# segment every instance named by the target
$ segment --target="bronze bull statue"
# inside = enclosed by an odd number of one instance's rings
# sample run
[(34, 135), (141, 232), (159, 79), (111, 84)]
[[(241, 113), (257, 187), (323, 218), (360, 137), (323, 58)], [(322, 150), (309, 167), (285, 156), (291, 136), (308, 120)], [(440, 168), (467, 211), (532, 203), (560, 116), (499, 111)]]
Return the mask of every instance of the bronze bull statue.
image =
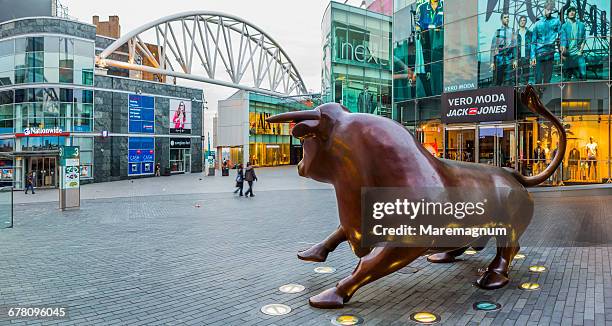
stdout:
[(439, 253), (430, 257), (430, 261), (439, 262), (451, 261), (469, 246), (482, 247), (486, 241), (469, 239), (458, 249), (440, 248), (434, 241), (427, 247), (362, 247), (361, 208), (361, 187), (465, 187), (473, 189), (512, 189), (510, 199), (507, 193), (494, 194), (500, 198), (491, 204), (507, 211), (507, 217), (502, 220), (487, 217), (480, 220), (468, 219), (457, 221), (468, 226), (503, 225), (510, 228), (508, 235), (496, 237), (497, 254), (475, 283), (483, 289), (496, 289), (504, 286), (509, 282), (508, 273), (510, 263), (519, 250), (519, 239), (531, 220), (533, 213), (533, 200), (525, 188), (537, 185), (549, 178), (561, 163), (566, 147), (566, 133), (561, 123), (540, 101), (534, 89), (529, 85), (521, 95), (521, 101), (533, 112), (541, 115), (551, 122), (559, 132), (559, 145), (558, 150), (550, 165), (542, 172), (534, 176), (524, 176), (512, 169), (435, 158), (400, 124), (392, 120), (372, 115), (352, 113), (337, 103), (324, 104), (313, 110), (292, 112), (275, 115), (266, 120), (271, 123), (296, 123), (291, 134), (303, 141), (303, 158), (298, 165), (299, 175), (334, 185), (338, 205), (340, 225), (328, 238), (297, 255), (302, 260), (321, 262), (342, 242), (348, 241), (353, 251), (360, 259), (358, 265), (351, 275), (338, 282), (336, 286), (310, 298), (310, 305), (320, 308), (340, 308), (347, 303), (359, 288), (404, 267), (429, 250), (433, 250)]

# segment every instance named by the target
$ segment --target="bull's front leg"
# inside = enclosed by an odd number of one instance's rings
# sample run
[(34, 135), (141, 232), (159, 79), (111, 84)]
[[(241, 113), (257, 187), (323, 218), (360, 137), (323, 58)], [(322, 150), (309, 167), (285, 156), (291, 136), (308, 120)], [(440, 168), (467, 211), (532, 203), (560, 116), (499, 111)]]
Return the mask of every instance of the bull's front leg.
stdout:
[(361, 259), (351, 276), (345, 278), (338, 283), (335, 287), (328, 289), (317, 295), (310, 298), (309, 302), (311, 306), (325, 309), (342, 308), (359, 288), (367, 284), (394, 272), (402, 268), (423, 254), (428, 248), (388, 247), (377, 247)]
[(326, 259), (329, 253), (335, 250), (339, 244), (347, 240), (347, 238), (342, 226), (339, 226), (334, 232), (321, 242), (314, 245), (308, 249), (301, 251), (297, 254), (298, 258), (302, 260), (314, 262), (324, 262)]

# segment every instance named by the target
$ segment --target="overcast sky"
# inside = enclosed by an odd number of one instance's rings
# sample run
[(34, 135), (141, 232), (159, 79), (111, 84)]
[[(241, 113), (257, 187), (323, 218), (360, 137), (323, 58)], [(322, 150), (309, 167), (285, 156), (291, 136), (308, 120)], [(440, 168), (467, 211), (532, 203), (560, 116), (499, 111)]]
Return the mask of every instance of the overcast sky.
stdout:
[[(322, 16), (330, 0), (169, 0), (107, 0), (94, 2), (82, 0), (60, 0), (64, 5), (68, 7), (70, 16), (77, 18), (79, 21), (91, 23), (93, 14), (100, 16), (100, 20), (107, 20), (110, 15), (119, 15), (122, 34), (155, 19), (178, 12), (198, 10), (205, 10), (225, 12), (241, 17), (262, 29), (278, 42), (294, 63), (302, 76), (308, 89), (316, 92), (320, 92), (321, 46), (321, 24)], [(232, 89), (200, 83), (196, 84), (189, 83), (190, 86), (197, 86), (203, 88), (210, 111), (216, 111), (218, 100), (224, 99), (236, 91)], [(211, 119), (208, 119), (206, 129), (210, 129)], [(359, 3), (361, 2), (352, 0), (348, 3)]]

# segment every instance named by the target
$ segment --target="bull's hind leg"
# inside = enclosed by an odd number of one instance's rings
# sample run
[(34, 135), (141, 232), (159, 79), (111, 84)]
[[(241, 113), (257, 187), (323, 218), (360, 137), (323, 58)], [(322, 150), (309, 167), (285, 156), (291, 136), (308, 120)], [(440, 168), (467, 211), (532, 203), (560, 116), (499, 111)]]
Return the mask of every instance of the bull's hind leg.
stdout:
[(317, 295), (310, 298), (309, 302), (313, 307), (330, 309), (335, 308), (342, 308), (359, 288), (367, 284), (392, 273), (404, 267), (424, 253), (427, 248), (387, 247), (377, 247), (361, 259), (353, 273), (339, 282), (336, 287), (328, 289)]
[(342, 227), (340, 225), (334, 232), (321, 242), (314, 245), (308, 249), (301, 251), (297, 254), (298, 258), (302, 260), (314, 262), (324, 262), (326, 259), (329, 253), (335, 250), (339, 244), (347, 240), (347, 238)]
[(500, 288), (504, 286), (509, 282), (508, 273), (510, 264), (515, 255), (519, 252), (520, 248), (518, 241), (518, 237), (514, 239), (510, 239), (511, 236), (501, 236), (496, 238), (497, 244), (497, 254), (486, 270), (476, 282), (479, 287), (484, 289), (491, 290)]

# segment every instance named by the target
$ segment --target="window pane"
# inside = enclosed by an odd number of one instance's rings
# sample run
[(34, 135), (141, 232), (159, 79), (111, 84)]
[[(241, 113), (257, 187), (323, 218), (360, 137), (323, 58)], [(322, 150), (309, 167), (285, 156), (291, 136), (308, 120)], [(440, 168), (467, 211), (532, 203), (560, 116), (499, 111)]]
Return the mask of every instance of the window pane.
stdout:
[(11, 70), (11, 71), (0, 72), (0, 86), (8, 86), (13, 84), (14, 82), (14, 71)]
[(21, 84), (25, 82), (25, 79), (26, 69), (18, 69), (16, 70), (15, 71), (15, 84)]
[(63, 102), (67, 102), (71, 103), (74, 101), (73, 94), (73, 90), (71, 89), (67, 89), (63, 88), (61, 89), (60, 90), (60, 101)]
[(20, 38), (15, 40), (15, 53), (24, 53), (26, 50), (27, 45), (27, 41), (26, 38)]
[(27, 40), (27, 45), (26, 52), (35, 52), (44, 51), (44, 37), (28, 37)]
[(47, 36), (44, 41), (44, 51), (47, 53), (59, 53), (59, 37)]
[(0, 56), (0, 71), (9, 71), (14, 69), (14, 55), (8, 55), (4, 56)]
[(75, 56), (79, 56), (93, 58), (94, 54), (94, 46), (92, 42), (83, 41), (79, 40), (75, 40), (74, 43), (74, 52)]
[(59, 81), (59, 69), (57, 68), (45, 68), (44, 70), (45, 74), (44, 78), (46, 83), (58, 83)]
[(47, 67), (59, 67), (59, 53), (55, 52), (45, 52), (44, 55), (44, 66)]
[(13, 91), (3, 91), (1, 92), (0, 93), (0, 105), (5, 104), (12, 104), (13, 102)]
[(59, 70), (59, 82), (62, 83), (73, 83), (74, 78), (73, 77), (73, 69), (61, 68)]
[(10, 55), (12, 56), (14, 53), (14, 40), (6, 40), (8, 41), (4, 41), (0, 42), (0, 57)]

